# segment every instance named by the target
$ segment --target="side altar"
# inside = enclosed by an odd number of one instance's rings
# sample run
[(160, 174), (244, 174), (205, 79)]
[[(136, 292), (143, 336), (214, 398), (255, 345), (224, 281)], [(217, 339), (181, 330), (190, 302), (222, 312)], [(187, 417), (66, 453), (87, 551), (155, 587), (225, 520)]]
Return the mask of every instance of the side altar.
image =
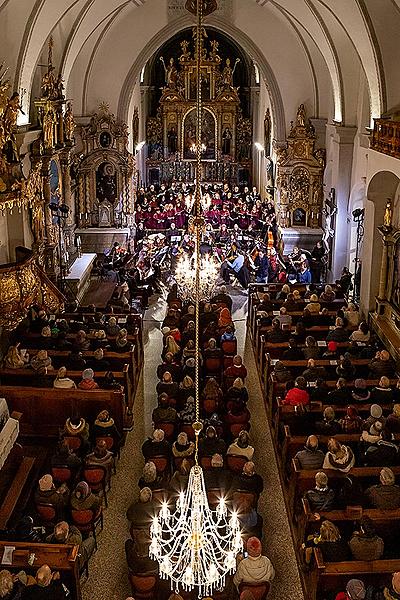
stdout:
[[(234, 74), (240, 59), (235, 60), (228, 58), (224, 62), (219, 54), (219, 42), (211, 39), (209, 43), (202, 41), (201, 89), (203, 106), (201, 139), (202, 143), (203, 173), (202, 177), (204, 181), (222, 181), (227, 180), (249, 184), (252, 168), (252, 121), (244, 117), (238, 92), (239, 88), (234, 86)], [(173, 57), (166, 63), (162, 56), (160, 59), (165, 72), (165, 82), (156, 115), (147, 119), (147, 142), (148, 146), (147, 169), (148, 183), (159, 183), (182, 179), (194, 180), (194, 166), (196, 146), (196, 60), (197, 56), (196, 43), (196, 31), (194, 27), (192, 43), (186, 39), (181, 42), (181, 54), (176, 65)], [(208, 35), (204, 29), (203, 40), (209, 40)]]

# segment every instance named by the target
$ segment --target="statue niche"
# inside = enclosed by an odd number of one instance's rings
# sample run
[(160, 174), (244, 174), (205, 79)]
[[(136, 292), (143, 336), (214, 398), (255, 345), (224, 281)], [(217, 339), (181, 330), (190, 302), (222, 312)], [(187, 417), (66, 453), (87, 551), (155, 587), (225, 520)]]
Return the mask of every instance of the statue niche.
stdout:
[(99, 166), (96, 172), (96, 196), (99, 203), (106, 199), (113, 204), (117, 198), (117, 180), (115, 168), (110, 162), (102, 162)]
[[(215, 160), (216, 121), (214, 115), (210, 110), (205, 109), (203, 113), (201, 138), (202, 146), (202, 157), (207, 160)], [(196, 109), (193, 109), (185, 116), (183, 133), (184, 139), (183, 143), (185, 159), (194, 159), (196, 150)]]

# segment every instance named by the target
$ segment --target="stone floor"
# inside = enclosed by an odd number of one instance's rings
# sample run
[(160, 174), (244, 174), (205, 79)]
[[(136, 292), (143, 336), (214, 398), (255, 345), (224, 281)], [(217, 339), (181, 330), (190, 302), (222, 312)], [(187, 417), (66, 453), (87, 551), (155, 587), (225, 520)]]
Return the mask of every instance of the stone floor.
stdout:
[[(134, 430), (129, 435), (112, 482), (112, 489), (109, 495), (109, 506), (105, 513), (104, 530), (99, 537), (99, 549), (90, 562), (90, 577), (82, 586), (83, 600), (125, 600), (131, 593), (127, 577), (127, 570), (124, 552), (124, 542), (130, 535), (125, 513), (130, 503), (137, 497), (138, 489), (137, 484), (143, 464), (140, 448), (145, 436), (151, 434), (151, 414), (155, 404), (156, 368), (160, 361), (162, 339), (160, 324), (165, 314), (165, 301), (157, 298), (146, 312), (144, 327), (144, 348), (145, 356), (144, 369), (134, 407)], [(264, 521), (264, 549), (276, 568), (276, 576), (268, 600), (304, 600), (287, 516), (269, 427), (266, 420), (266, 415), (250, 340), (246, 335), (246, 321), (247, 295), (236, 288), (231, 292), (235, 302), (233, 312), (238, 340), (238, 351), (242, 354), (249, 373), (247, 383), (250, 397), (249, 408), (251, 415), (251, 437), (255, 450), (255, 461), (258, 472), (263, 476), (265, 489), (259, 505)]]

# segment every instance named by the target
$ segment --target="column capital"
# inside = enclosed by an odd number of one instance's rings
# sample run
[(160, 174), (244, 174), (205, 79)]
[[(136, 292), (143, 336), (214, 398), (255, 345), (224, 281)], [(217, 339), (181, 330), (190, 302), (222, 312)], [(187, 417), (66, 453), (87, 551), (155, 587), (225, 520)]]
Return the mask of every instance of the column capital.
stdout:
[(335, 141), (340, 144), (353, 144), (355, 136), (358, 130), (357, 126), (345, 126), (333, 124), (327, 124), (327, 128), (333, 136)]

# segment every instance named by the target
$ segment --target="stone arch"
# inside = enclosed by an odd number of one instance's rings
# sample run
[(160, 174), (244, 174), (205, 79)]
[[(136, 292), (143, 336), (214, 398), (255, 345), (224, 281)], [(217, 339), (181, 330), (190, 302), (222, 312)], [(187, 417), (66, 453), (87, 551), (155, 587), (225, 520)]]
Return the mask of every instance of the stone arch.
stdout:
[[(257, 64), (266, 86), (270, 98), (275, 140), (282, 141), (286, 140), (286, 122), (283, 101), (277, 81), (271, 67), (263, 54), (250, 38), (235, 26), (216, 17), (212, 16), (207, 19), (207, 23), (235, 40), (253, 60)], [(122, 87), (118, 108), (118, 118), (127, 123), (131, 122), (133, 111), (132, 99), (134, 87), (138, 80), (143, 67), (155, 52), (171, 37), (182, 29), (192, 26), (194, 22), (189, 14), (184, 16), (169, 24), (156, 34), (143, 49), (137, 57), (128, 74)]]
[(395, 202), (396, 194), (400, 185), (400, 178), (394, 173), (390, 171), (379, 171), (370, 179), (367, 190), (365, 209), (365, 240), (369, 243), (364, 243), (362, 255), (361, 303), (362, 308), (367, 312), (373, 308), (375, 304), (375, 298), (378, 294), (383, 245), (381, 235), (377, 229), (383, 222), (386, 203), (388, 198), (392, 199), (393, 205)]

